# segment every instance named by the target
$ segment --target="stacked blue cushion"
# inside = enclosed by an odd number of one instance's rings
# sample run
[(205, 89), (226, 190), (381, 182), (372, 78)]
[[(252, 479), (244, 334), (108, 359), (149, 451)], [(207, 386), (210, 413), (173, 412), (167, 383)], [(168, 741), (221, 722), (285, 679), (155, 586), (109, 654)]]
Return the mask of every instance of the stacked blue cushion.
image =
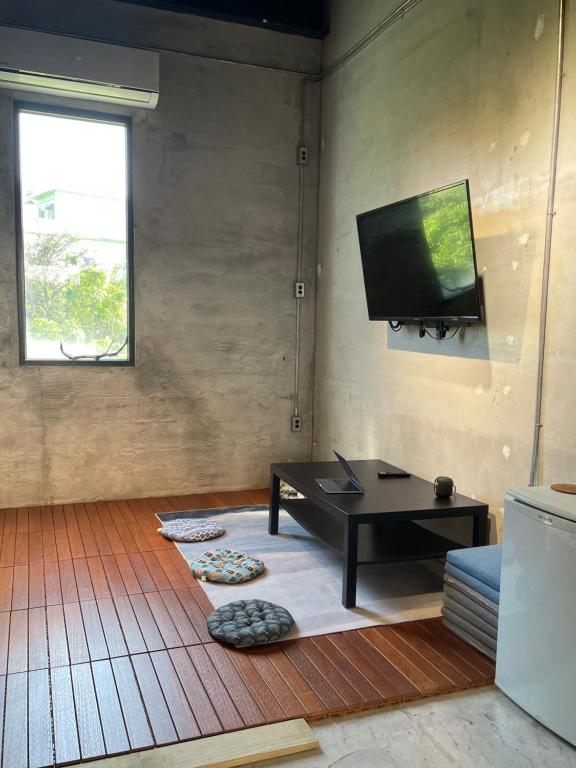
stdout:
[(442, 609), (443, 621), (446, 627), (494, 660), (496, 650), (498, 609), (500, 589), (501, 556), (502, 552), (501, 545), (487, 546), (453, 550), (447, 553), (444, 581), (445, 601)]

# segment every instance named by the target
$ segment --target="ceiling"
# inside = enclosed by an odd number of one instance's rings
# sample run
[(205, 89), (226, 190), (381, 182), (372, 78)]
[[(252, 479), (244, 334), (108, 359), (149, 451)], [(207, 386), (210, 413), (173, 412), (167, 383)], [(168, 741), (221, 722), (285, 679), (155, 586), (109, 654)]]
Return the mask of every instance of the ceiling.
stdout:
[(123, 2), (204, 16), (272, 29), (278, 31), (323, 39), (328, 30), (328, 21), (327, 0), (118, 0)]

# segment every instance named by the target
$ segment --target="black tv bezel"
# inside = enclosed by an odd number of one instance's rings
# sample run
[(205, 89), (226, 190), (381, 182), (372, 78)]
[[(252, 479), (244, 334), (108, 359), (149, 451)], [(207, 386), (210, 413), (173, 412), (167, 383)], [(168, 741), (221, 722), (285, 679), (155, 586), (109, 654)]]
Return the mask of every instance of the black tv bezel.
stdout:
[(446, 185), (385, 205), (357, 215), (356, 218), (365, 290), (367, 277), (364, 267), (364, 261), (361, 244), (359, 223), (363, 219), (378, 213), (433, 194), (464, 184), (466, 189), (468, 208), (468, 216), (470, 229), (475, 280), (475, 292), (478, 309), (478, 315), (465, 315), (403, 316), (371, 315), (367, 300), (368, 317), (370, 321), (400, 322), (404, 324), (434, 322), (471, 323), (477, 323), (482, 322), (483, 312), (477, 267), (476, 251), (470, 194), (470, 186), (468, 178)]

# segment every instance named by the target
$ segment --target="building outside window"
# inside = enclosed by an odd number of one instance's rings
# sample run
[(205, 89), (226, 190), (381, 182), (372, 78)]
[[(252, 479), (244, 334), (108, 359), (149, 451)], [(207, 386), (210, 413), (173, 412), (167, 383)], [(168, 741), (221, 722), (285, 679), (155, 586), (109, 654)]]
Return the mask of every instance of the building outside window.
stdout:
[(134, 351), (132, 284), (132, 203), (130, 169), (130, 124), (128, 119), (115, 116), (76, 112), (29, 105), (16, 105), (18, 153), (17, 166), (21, 361), (27, 363), (84, 364), (132, 364)]

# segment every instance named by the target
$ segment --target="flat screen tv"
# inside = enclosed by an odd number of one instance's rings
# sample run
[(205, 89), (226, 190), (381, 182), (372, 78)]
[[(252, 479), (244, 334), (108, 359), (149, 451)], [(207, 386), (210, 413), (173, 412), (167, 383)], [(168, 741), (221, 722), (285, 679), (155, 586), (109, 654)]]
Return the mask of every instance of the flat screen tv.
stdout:
[(478, 283), (468, 180), (463, 181), (358, 215), (357, 223), (369, 319), (402, 322), (448, 321), (463, 323), (478, 321), (482, 318)]

